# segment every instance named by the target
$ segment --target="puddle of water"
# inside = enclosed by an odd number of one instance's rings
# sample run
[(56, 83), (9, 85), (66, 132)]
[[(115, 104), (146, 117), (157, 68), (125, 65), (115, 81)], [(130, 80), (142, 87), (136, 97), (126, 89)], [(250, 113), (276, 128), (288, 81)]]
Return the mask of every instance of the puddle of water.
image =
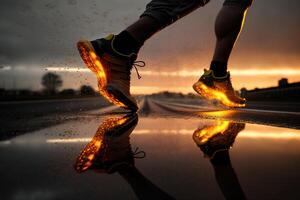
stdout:
[(300, 130), (274, 127), (197, 118), (142, 118), (138, 120), (136, 115), (130, 116), (113, 116), (91, 120), (72, 122), (14, 138), (0, 143), (1, 199), (58, 199), (82, 199), (88, 197), (92, 199), (226, 199), (300, 199), (300, 193), (297, 188), (300, 183), (300, 176), (298, 172), (300, 165)]

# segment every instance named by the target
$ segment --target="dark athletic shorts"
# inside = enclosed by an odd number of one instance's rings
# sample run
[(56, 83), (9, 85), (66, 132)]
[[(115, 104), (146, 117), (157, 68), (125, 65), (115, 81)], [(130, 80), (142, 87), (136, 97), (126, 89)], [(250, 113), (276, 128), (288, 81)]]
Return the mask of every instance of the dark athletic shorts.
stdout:
[[(145, 12), (140, 17), (147, 16), (151, 17), (158, 21), (162, 28), (170, 24), (171, 24), (180, 18), (181, 18), (194, 10), (207, 4), (210, 0), (152, 0), (151, 2), (147, 4)], [(245, 8), (247, 8), (251, 5), (252, 1), (253, 0), (225, 0), (223, 5), (236, 5), (241, 6)]]

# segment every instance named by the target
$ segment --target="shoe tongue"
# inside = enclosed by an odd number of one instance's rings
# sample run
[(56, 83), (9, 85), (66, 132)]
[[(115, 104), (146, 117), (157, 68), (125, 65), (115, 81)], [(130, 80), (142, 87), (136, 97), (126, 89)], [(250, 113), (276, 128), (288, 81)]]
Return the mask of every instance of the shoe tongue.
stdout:
[(211, 70), (204, 69), (204, 75), (208, 75), (213, 71)]
[(103, 39), (107, 40), (111, 40), (115, 37), (114, 36), (113, 34), (110, 34), (108, 35)]
[[(113, 35), (111, 39), (110, 46), (110, 48), (114, 55), (119, 56), (117, 57), (121, 57), (123, 58), (132, 60), (132, 62), (136, 60), (137, 56), (137, 53), (134, 51), (129, 52), (125, 52), (124, 49), (122, 52), (122, 48), (118, 47), (117, 43), (115, 43), (116, 41), (117, 40), (115, 35)], [(127, 47), (126, 49), (128, 49)]]
[(137, 54), (131, 54), (130, 59), (133, 63), (137, 58)]

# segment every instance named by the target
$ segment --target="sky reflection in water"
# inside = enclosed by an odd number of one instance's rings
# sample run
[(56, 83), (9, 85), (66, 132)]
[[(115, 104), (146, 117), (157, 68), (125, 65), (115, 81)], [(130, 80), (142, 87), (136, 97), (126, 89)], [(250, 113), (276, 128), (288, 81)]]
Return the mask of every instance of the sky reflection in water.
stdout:
[[(39, 195), (41, 191), (47, 191), (50, 200), (59, 197), (78, 199), (87, 195), (92, 199), (135, 199), (220, 199), (224, 198), (233, 199), (263, 199), (268, 198), (275, 199), (300, 197), (297, 188), (300, 179), (298, 171), (300, 164), (300, 131), (291, 129), (222, 121), (218, 121), (195, 118), (147, 118), (141, 117), (138, 122), (136, 114), (131, 116), (109, 116), (104, 119), (73, 122), (17, 137), (0, 143), (1, 155), (4, 165), (0, 166), (2, 172), (7, 171), (11, 172), (1, 174), (2, 180), (6, 183), (2, 194), (9, 199), (20, 195), (26, 197), (34, 195)], [(17, 155), (10, 158), (10, 154)]]

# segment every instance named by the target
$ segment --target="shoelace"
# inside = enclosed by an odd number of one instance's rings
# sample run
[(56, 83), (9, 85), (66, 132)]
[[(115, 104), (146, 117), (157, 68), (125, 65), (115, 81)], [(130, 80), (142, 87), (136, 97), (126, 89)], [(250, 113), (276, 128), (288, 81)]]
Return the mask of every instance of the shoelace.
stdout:
[(146, 63), (143, 61), (134, 61), (132, 65), (135, 69), (139, 80), (140, 78), (141, 80), (141, 75), (140, 75), (138, 70), (137, 67), (145, 67)]
[(145, 158), (146, 154), (144, 151), (137, 151), (139, 150), (139, 146), (138, 148), (137, 146), (133, 152), (133, 157), (135, 158), (142, 159), (140, 158)]

